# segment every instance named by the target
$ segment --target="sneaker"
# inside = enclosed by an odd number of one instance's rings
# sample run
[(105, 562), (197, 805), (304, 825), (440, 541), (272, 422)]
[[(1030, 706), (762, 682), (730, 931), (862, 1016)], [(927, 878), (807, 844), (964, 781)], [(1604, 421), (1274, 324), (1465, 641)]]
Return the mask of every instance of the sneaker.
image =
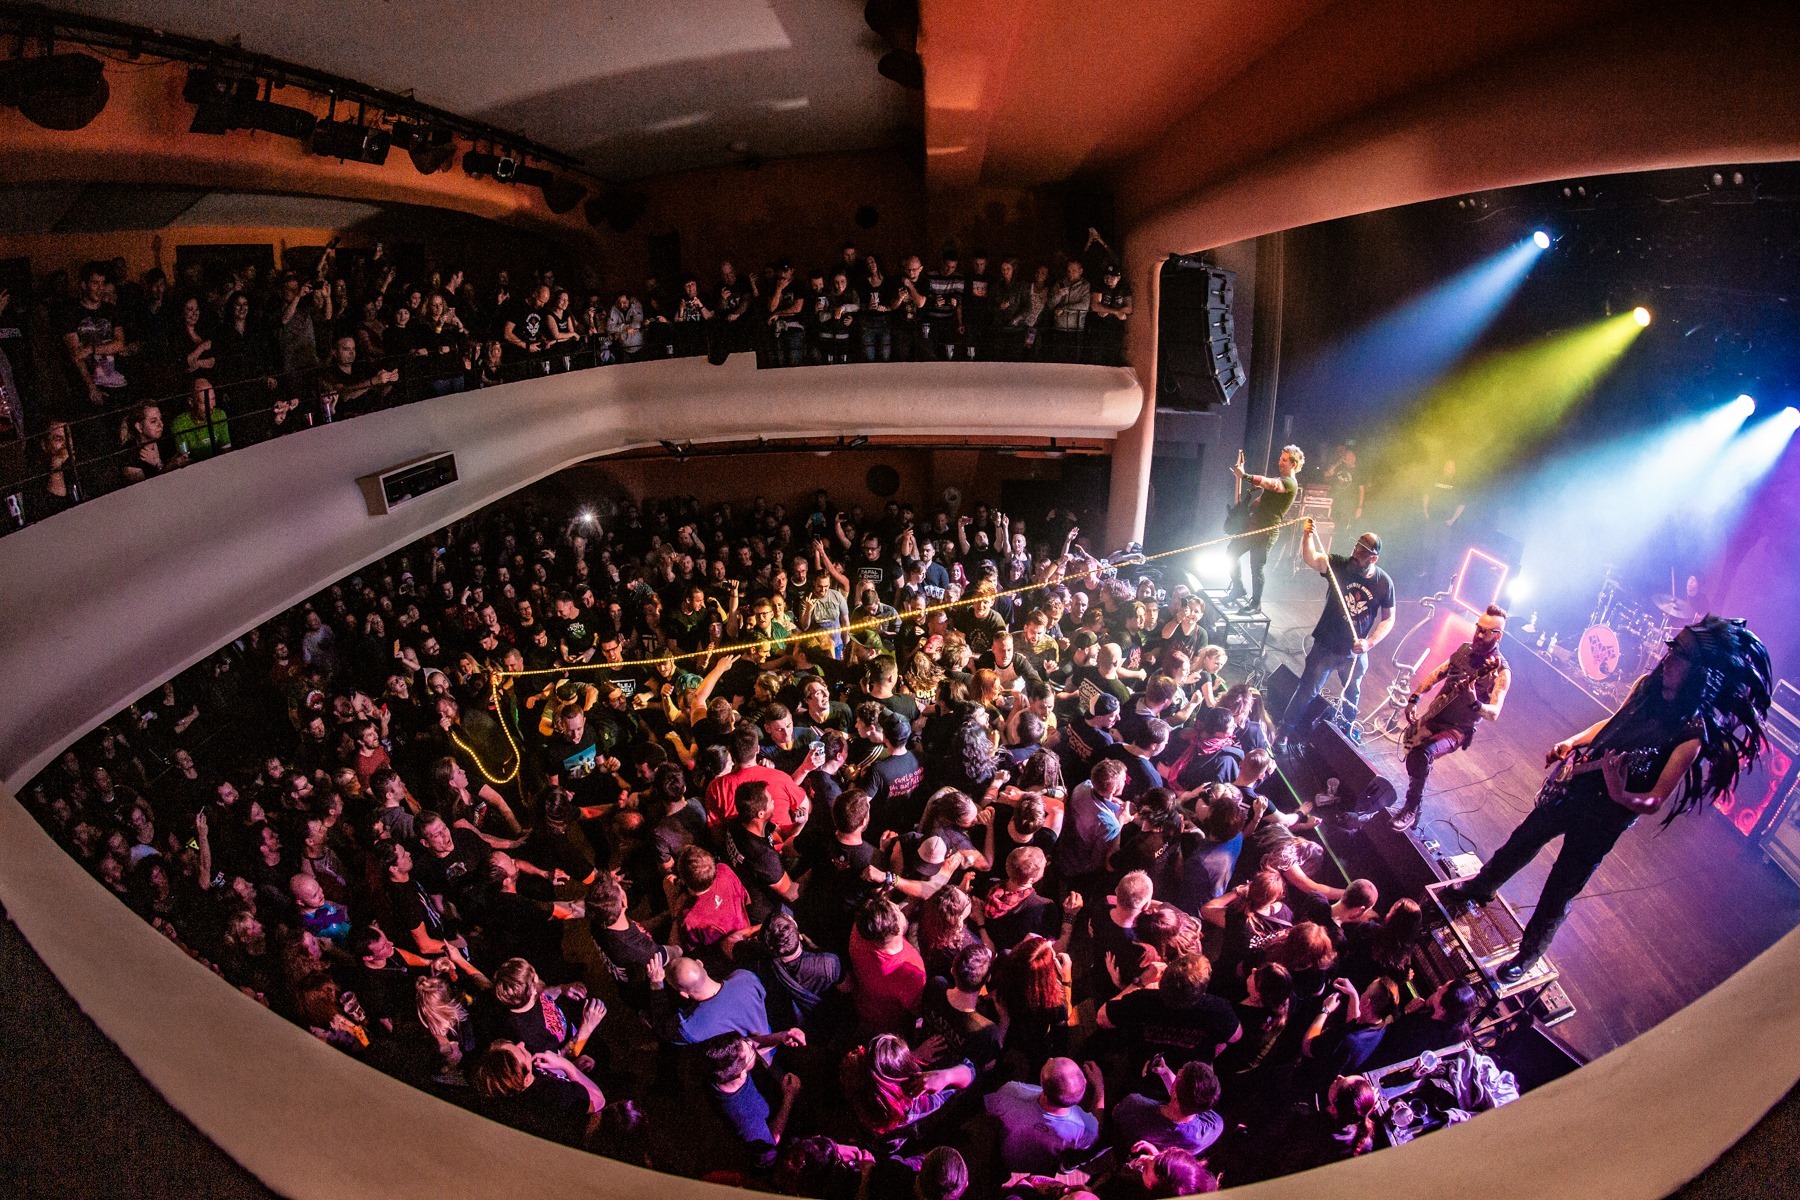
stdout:
[(1413, 807), (1403, 807), (1399, 812), (1390, 814), (1390, 827), (1396, 831), (1401, 832), (1409, 831), (1415, 827), (1418, 821), (1419, 813), (1418, 809)]
[(1257, 616), (1263, 615), (1263, 610), (1259, 602), (1252, 602), (1244, 605), (1238, 609), (1237, 615), (1242, 617)]

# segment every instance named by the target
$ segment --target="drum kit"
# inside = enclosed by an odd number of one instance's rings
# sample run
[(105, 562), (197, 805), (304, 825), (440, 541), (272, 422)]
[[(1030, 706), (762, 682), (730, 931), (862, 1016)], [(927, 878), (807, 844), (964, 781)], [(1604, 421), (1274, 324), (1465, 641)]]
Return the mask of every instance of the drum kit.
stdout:
[(1576, 661), (1584, 678), (1601, 687), (1623, 691), (1658, 662), (1669, 640), (1685, 624), (1694, 619), (1684, 598), (1671, 594), (1654, 595), (1648, 608), (1639, 604), (1626, 590), (1622, 582), (1608, 569), (1587, 627), (1576, 646)]

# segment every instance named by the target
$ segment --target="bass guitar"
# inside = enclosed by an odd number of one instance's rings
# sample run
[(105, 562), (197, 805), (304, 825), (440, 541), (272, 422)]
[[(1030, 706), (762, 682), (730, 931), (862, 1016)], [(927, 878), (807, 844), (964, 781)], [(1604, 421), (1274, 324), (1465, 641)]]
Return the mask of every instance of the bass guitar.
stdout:
[(1258, 489), (1246, 489), (1244, 472), (1245, 462), (1244, 452), (1240, 450), (1236, 457), (1234, 500), (1228, 509), (1223, 522), (1223, 532), (1238, 536), (1249, 531), (1252, 519), (1252, 503)]

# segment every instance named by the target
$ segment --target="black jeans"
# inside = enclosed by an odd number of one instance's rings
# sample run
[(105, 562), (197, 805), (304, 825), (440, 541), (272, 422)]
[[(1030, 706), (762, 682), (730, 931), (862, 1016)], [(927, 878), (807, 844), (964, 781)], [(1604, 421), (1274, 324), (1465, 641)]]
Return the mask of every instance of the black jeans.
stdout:
[(1417, 811), (1422, 801), (1423, 790), (1432, 765), (1438, 759), (1463, 747), (1464, 737), (1460, 730), (1446, 730), (1431, 736), (1407, 752), (1405, 765), (1409, 781), (1403, 811)]
[(1488, 897), (1533, 859), (1539, 850), (1560, 834), (1565, 840), (1524, 930), (1519, 956), (1533, 960), (1545, 951), (1568, 914), (1568, 909), (1617, 840), (1635, 821), (1637, 815), (1603, 796), (1583, 791), (1535, 807), (1477, 874), (1464, 883), (1464, 890), (1478, 897)]
[(1273, 538), (1265, 536), (1238, 538), (1227, 545), (1231, 559), (1231, 583), (1227, 594), (1233, 597), (1245, 595), (1245, 590), (1240, 581), (1240, 564), (1245, 555), (1249, 555), (1249, 572), (1251, 582), (1249, 596), (1251, 606), (1259, 608), (1264, 590), (1265, 568), (1273, 543)]

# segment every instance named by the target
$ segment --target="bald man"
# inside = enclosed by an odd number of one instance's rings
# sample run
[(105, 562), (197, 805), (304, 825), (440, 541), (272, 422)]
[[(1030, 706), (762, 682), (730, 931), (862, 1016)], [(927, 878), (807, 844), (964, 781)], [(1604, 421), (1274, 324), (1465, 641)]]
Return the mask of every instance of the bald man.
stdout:
[[(1079, 1065), (1069, 1058), (1057, 1057), (1046, 1061), (1037, 1086), (1018, 1081), (1007, 1083), (986, 1098), (986, 1111), (1004, 1125), (1001, 1154), (1006, 1171), (1052, 1176), (1063, 1168), (1063, 1158), (1068, 1152), (1088, 1150), (1096, 1143), (1099, 1131), (1098, 1113), (1104, 1108), (1103, 1086), (1098, 1066), (1092, 1061)], [(1079, 1106), (1091, 1091), (1092, 1113)]]
[(661, 1037), (678, 1046), (696, 1045), (722, 1033), (737, 1033), (751, 1040), (766, 1061), (772, 1061), (775, 1046), (805, 1046), (805, 1035), (798, 1027), (772, 1033), (767, 1019), (765, 991), (760, 979), (750, 970), (733, 970), (723, 982), (714, 980), (700, 961), (684, 957), (675, 959), (665, 970), (658, 958), (647, 964), (655, 1027)]

